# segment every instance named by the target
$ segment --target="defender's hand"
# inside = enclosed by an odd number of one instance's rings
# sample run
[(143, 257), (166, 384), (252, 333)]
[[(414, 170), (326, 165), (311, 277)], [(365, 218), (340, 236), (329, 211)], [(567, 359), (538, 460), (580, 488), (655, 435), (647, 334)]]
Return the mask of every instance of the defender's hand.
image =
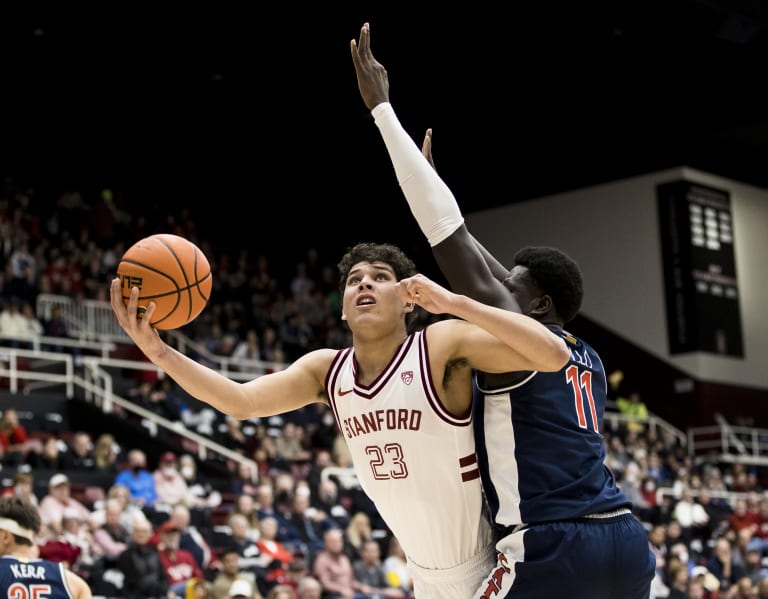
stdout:
[(368, 110), (372, 110), (376, 105), (389, 101), (389, 85), (387, 71), (373, 56), (370, 47), (370, 25), (366, 22), (361, 29), (359, 42), (351, 40), (350, 45), (352, 58), (356, 73), (359, 89), (363, 100)]

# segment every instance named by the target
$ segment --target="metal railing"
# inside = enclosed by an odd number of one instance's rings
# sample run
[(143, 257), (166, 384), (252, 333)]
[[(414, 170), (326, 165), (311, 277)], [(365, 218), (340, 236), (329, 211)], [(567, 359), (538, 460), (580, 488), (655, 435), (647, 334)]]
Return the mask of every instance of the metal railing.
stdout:
[(722, 415), (716, 413), (715, 417), (717, 424), (710, 426), (689, 428), (687, 432), (689, 452), (694, 458), (715, 455), (720, 462), (768, 466), (768, 429), (730, 425)]
[[(36, 304), (36, 313), (39, 319), (48, 319), (55, 308), (59, 310), (73, 343), (101, 343), (118, 344), (133, 343), (117, 322), (109, 302), (100, 300), (82, 300), (63, 295), (47, 294), (38, 294)], [(284, 363), (220, 356), (209, 351), (204, 344), (194, 341), (178, 330), (171, 330), (162, 332), (164, 339), (185, 355), (192, 352), (225, 375), (240, 379), (283, 369), (288, 365)]]
[[(256, 465), (254, 461), (187, 428), (183, 422), (171, 421), (120, 396), (114, 392), (114, 378), (109, 368), (162, 371), (150, 363), (132, 360), (122, 360), (104, 357), (116, 349), (110, 344), (102, 345), (96, 342), (86, 344), (88, 349), (96, 350), (99, 355), (81, 355), (77, 357), (65, 351), (46, 351), (21, 347), (25, 344), (42, 345), (44, 340), (28, 338), (10, 338), (6, 336), (0, 339), (0, 379), (7, 379), (9, 391), (14, 394), (21, 392), (27, 394), (39, 389), (40, 383), (49, 386), (60, 385), (67, 399), (74, 399), (78, 391), (82, 393), (84, 400), (95, 405), (106, 414), (114, 413), (116, 406), (125, 413), (129, 413), (138, 417), (151, 436), (157, 436), (160, 429), (182, 438), (188, 449), (192, 447), (200, 460), (208, 459), (210, 453), (224, 459), (246, 464), (256, 476)], [(84, 350), (84, 343), (60, 338), (46, 338), (44, 342), (55, 341), (54, 345), (62, 345)], [(238, 374), (252, 378), (254, 374), (242, 372)]]

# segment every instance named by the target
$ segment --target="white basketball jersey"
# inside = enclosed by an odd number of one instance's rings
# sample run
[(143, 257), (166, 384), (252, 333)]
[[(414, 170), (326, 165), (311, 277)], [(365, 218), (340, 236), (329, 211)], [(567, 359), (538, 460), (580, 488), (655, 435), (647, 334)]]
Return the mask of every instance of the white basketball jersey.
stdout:
[(445, 569), (462, 564), (486, 548), (491, 541), (490, 525), (486, 518), (476, 457), (470, 412), (459, 419), (448, 413), (441, 403), (433, 385), (429, 364), (425, 331), (420, 331), (408, 336), (387, 367), (371, 385), (365, 386), (356, 382), (357, 367), (352, 348), (340, 350), (332, 364), (326, 380), (326, 391), (339, 426), (350, 450), (362, 488), (375, 504), (380, 514), (400, 543), (409, 559), (424, 568)]

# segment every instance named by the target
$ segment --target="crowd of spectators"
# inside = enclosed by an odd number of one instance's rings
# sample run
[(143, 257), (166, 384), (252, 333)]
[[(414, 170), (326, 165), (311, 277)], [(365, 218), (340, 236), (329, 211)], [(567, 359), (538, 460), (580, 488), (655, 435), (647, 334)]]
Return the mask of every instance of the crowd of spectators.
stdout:
[[(195, 455), (168, 452), (148, 456), (139, 440), (122, 446), (110, 433), (82, 430), (43, 434), (23, 428), (14, 409), (3, 409), (0, 421), (0, 455), (4, 494), (16, 494), (38, 505), (45, 525), (38, 538), (39, 555), (65, 563), (87, 579), (96, 593), (108, 597), (181, 597), (305, 599), (410, 598), (410, 579), (401, 549), (352, 477), (326, 475), (350, 470), (350, 460), (330, 412), (318, 404), (268, 420), (241, 421), (220, 417), (207, 419), (169, 379), (137, 381), (132, 400), (173, 420), (189, 423), (226, 446), (253, 459), (258, 468), (237, 467), (226, 482), (206, 480)], [(335, 268), (313, 248), (289, 259), (242, 250), (214, 252), (188, 210), (169, 209), (169, 213), (137, 217), (124, 210), (120, 195), (104, 188), (91, 196), (71, 190), (43, 199), (31, 188), (6, 177), (0, 203), (0, 335), (44, 334), (61, 337), (68, 333), (57, 314), (43, 320), (35, 314), (35, 299), (41, 292), (103, 300), (121, 254), (130, 243), (153, 232), (171, 232), (191, 239), (207, 252), (213, 266), (215, 284), (210, 305), (184, 332), (214, 354), (287, 363), (314, 347), (345, 347), (350, 339), (339, 318), (340, 302)], [(652, 599), (768, 599), (768, 500), (762, 467), (719, 461), (716, 456), (691, 456), (677, 437), (645, 424), (649, 414), (637, 392), (619, 394), (620, 373), (611, 375), (616, 407), (631, 418), (605, 430), (607, 464), (634, 505), (634, 513), (645, 525), (658, 563)], [(99, 473), (99, 484), (84, 488), (73, 482), (76, 472)], [(40, 475), (47, 478), (46, 491), (38, 496), (34, 482)]]

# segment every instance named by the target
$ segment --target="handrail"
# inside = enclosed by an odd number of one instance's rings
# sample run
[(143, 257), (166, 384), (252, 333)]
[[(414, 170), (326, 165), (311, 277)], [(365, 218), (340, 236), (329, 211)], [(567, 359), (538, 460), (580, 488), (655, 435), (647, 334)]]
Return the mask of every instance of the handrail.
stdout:
[[(110, 366), (125, 368), (161, 371), (151, 363), (137, 361), (106, 358), (99, 356), (82, 356), (78, 361), (78, 367), (83, 369), (82, 376), (76, 373), (75, 359), (70, 353), (40, 351), (2, 345), (0, 349), (0, 376), (8, 379), (9, 391), (15, 394), (19, 392), (20, 381), (42, 381), (65, 386), (67, 399), (74, 399), (76, 387), (83, 392), (85, 399), (106, 413), (111, 413), (115, 405), (144, 419), (149, 424), (148, 429), (151, 436), (156, 436), (158, 429), (163, 429), (195, 443), (199, 458), (205, 460), (209, 451), (233, 461), (246, 464), (251, 470), (255, 479), (257, 475), (257, 466), (253, 460), (186, 428), (184, 423), (171, 421), (126, 399), (115, 394), (111, 374), (105, 369)], [(33, 361), (42, 359), (63, 366), (64, 373), (46, 372), (32, 366)], [(26, 341), (28, 338), (14, 338), (14, 341)]]
[[(70, 296), (53, 294), (38, 294), (36, 301), (36, 312), (39, 318), (49, 318), (54, 307), (58, 309), (72, 337), (77, 339), (63, 345), (79, 347), (79, 343), (86, 347), (93, 343), (109, 343), (114, 348), (114, 344), (132, 343), (130, 339), (117, 322), (109, 302), (102, 300), (76, 300)], [(161, 332), (165, 339), (181, 352), (187, 354), (190, 350), (227, 376), (233, 375), (241, 378), (240, 372), (248, 372), (255, 375), (283, 369), (287, 367), (286, 363), (220, 356), (210, 352), (204, 344), (192, 340), (180, 330), (171, 330)]]
[(637, 423), (640, 422), (651, 432), (662, 431), (673, 438), (678, 445), (685, 447), (689, 440), (686, 434), (667, 421), (655, 415), (649, 415), (647, 418), (639, 419), (635, 416), (624, 414), (620, 412), (606, 411), (604, 415), (604, 425), (607, 421), (615, 430), (620, 423), (625, 425), (631, 422)]
[(0, 333), (0, 341), (7, 341), (11, 345), (29, 345), (29, 349), (36, 351), (43, 351), (43, 347), (65, 347), (80, 350), (90, 350), (99, 352), (104, 357), (108, 357), (110, 353), (116, 350), (117, 346), (114, 342), (108, 341), (80, 339), (76, 339), (65, 337), (58, 337), (39, 335), (34, 335), (22, 336)]

